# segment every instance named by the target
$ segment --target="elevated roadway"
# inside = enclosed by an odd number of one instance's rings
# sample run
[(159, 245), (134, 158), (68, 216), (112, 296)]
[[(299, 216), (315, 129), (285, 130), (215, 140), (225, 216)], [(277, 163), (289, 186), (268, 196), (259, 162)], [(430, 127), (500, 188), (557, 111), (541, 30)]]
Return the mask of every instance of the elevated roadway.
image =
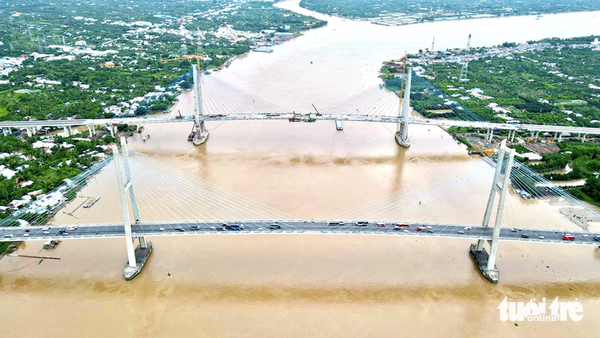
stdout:
[[(131, 225), (133, 237), (183, 236), (198, 235), (286, 234), (379, 235), (441, 238), (451, 238), (475, 240), (492, 240), (493, 227), (487, 227), (451, 224), (427, 223), (411, 223), (409, 228), (401, 229), (394, 228), (394, 223), (385, 222), (385, 227), (378, 226), (376, 222), (370, 222), (365, 226), (357, 226), (355, 222), (349, 221), (342, 225), (329, 226), (326, 220), (251, 220), (225, 222), (227, 224), (243, 224), (244, 228), (240, 230), (234, 230), (224, 227), (224, 221), (214, 221), (210, 222), (200, 221), (174, 222), (164, 223), (144, 223)], [(93, 239), (125, 237), (124, 225), (115, 224), (99, 224), (97, 225), (82, 225), (74, 229), (70, 226), (34, 227), (20, 227), (0, 228), (0, 242), (7, 241), (34, 241), (56, 239)], [(587, 245), (600, 246), (600, 242), (595, 239), (599, 234), (580, 232), (569, 232), (574, 237), (573, 241), (563, 239), (563, 233), (555, 230), (541, 229), (519, 229), (501, 228), (499, 239), (503, 241), (546, 243), (569, 245)], [(271, 224), (276, 224), (281, 228), (273, 229)], [(423, 227), (428, 230), (418, 231), (417, 227)]]
[[(401, 117), (395, 116), (348, 114), (328, 114), (318, 115), (314, 114), (270, 113), (249, 113), (243, 114), (231, 113), (233, 114), (201, 115), (199, 119), (203, 121), (230, 121), (253, 120), (294, 120), (298, 122), (312, 122), (321, 120), (390, 123), (397, 124), (403, 122)], [(441, 126), (446, 127), (469, 127), (481, 129), (487, 129), (517, 131), (561, 133), (567, 132), (572, 134), (591, 135), (600, 135), (600, 128), (542, 125), (498, 123), (474, 121), (460, 121), (436, 119), (409, 118), (409, 124)], [(131, 124), (175, 123), (194, 122), (193, 116), (186, 116), (181, 119), (172, 118), (152, 117), (134, 118), (130, 117), (106, 119), (47, 120), (29, 121), (8, 121), (0, 122), (0, 128), (20, 128), (65, 127), (98, 125)]]

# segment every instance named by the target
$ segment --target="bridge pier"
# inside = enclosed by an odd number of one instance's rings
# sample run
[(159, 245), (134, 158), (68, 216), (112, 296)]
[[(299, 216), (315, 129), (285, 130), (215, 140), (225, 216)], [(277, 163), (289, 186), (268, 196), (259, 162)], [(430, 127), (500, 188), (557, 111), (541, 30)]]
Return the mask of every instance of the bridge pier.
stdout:
[(63, 135), (66, 137), (68, 137), (73, 135), (72, 127), (70, 126), (67, 126), (63, 127), (63, 132), (64, 130)]
[(401, 147), (408, 148), (410, 145), (410, 141), (408, 137), (408, 131), (410, 115), (410, 99), (411, 85), (412, 71), (412, 67), (409, 67), (405, 76), (407, 76), (405, 89), (401, 107), (402, 119), (403, 121), (399, 124), (397, 132), (395, 136), (396, 141)]
[(130, 193), (131, 207), (133, 211), (135, 220), (135, 224), (139, 224), (140, 220), (139, 212), (134, 190), (130, 167), (127, 145), (125, 137), (121, 137), (121, 149), (124, 155), (125, 178), (128, 182), (124, 182), (123, 175), (121, 171), (120, 156), (116, 145), (111, 145), (113, 153), (121, 204), (122, 208), (124, 223), (128, 261), (124, 268), (124, 278), (128, 281), (136, 277), (142, 270), (153, 249), (152, 243), (148, 241), (143, 237), (139, 237), (139, 244), (135, 249), (133, 248), (134, 242), (129, 215), (129, 209), (126, 197), (126, 190)]
[(562, 139), (564, 132), (561, 132), (558, 137), (558, 143), (562, 142)]
[(583, 134), (583, 135), (581, 139), (582, 143), (584, 143), (587, 136), (587, 134)]
[(499, 271), (496, 265), (496, 259), (503, 212), (506, 197), (510, 184), (510, 175), (515, 153), (514, 149), (509, 150), (505, 172), (502, 178), (502, 186), (499, 185), (502, 174), (502, 168), (506, 151), (506, 140), (503, 140), (498, 157), (497, 164), (492, 187), (488, 201), (482, 224), (483, 228), (487, 228), (491, 217), (496, 192), (500, 195), (492, 237), (492, 239), (489, 243), (490, 247), (490, 253), (488, 254), (484, 247), (485, 240), (481, 239), (475, 244), (471, 244), (470, 249), (470, 254), (483, 276), (492, 283), (497, 284), (499, 280)]
[(3, 128), (3, 135), (6, 136), (10, 135), (10, 128)]
[(89, 136), (90, 138), (94, 136), (95, 134), (95, 126), (93, 125), (87, 125), (88, 130), (89, 132)]

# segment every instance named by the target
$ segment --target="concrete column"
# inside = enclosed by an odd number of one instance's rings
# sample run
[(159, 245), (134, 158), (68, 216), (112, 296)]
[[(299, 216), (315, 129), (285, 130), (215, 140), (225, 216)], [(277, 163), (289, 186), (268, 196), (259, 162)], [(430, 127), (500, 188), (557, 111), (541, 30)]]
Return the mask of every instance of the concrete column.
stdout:
[[(494, 202), (498, 186), (502, 166), (506, 149), (506, 140), (503, 140), (498, 154), (498, 158), (495, 172), (492, 186), (488, 200), (488, 203), (485, 211), (484, 218), (482, 223), (482, 227), (484, 228), (488, 227), (489, 222), (492, 212)], [(484, 246), (485, 240), (479, 239), (477, 246), (477, 251), (482, 251)]]
[(208, 136), (208, 132), (205, 128), (205, 122), (200, 120), (200, 116), (203, 115), (202, 99), (201, 88), (201, 83), (199, 71), (198, 67), (194, 64), (192, 67), (193, 72), (194, 86), (194, 92), (196, 109), (195, 114), (195, 131), (196, 135), (194, 136), (193, 141), (194, 145), (200, 145), (207, 141)]
[(10, 133), (10, 128), (3, 128), (3, 134), (4, 136), (8, 136)]
[(515, 142), (514, 141), (515, 136), (516, 132), (516, 130), (513, 130), (512, 133), (511, 139), (511, 143)]
[(109, 126), (109, 130), (111, 135), (111, 137), (115, 137), (115, 134), (114, 127), (111, 123)]
[(562, 139), (564, 132), (561, 132), (559, 135), (558, 139), (558, 143), (562, 142)]
[(400, 129), (400, 133), (396, 135), (396, 140), (399, 145), (406, 148), (410, 146), (410, 142), (408, 137), (408, 133), (410, 114), (410, 96), (411, 92), (412, 72), (412, 67), (408, 67), (406, 77), (406, 82), (403, 100), (402, 101), (402, 124)]
[(582, 141), (582, 143), (584, 143), (587, 136), (587, 134), (583, 134)]
[(537, 141), (539, 135), (539, 131), (538, 130), (535, 134), (535, 141)]
[(63, 133), (65, 137), (71, 136), (73, 135), (72, 128), (71, 126), (64, 126), (63, 128), (64, 132)]
[(126, 184), (129, 192), (133, 211), (136, 224), (140, 223), (140, 217), (139, 213), (138, 206), (134, 190), (129, 158), (127, 144), (125, 136), (121, 136), (120, 139), (121, 145), (121, 149), (124, 156), (124, 163)]
[(31, 128), (27, 127), (26, 130), (27, 135), (28, 137), (32, 137), (33, 135)]
[[(132, 208), (134, 215), (135, 220), (135, 224), (140, 224), (140, 216), (136, 197), (134, 189), (131, 171), (128, 151), (126, 138), (122, 136), (120, 137), (121, 144), (121, 148), (125, 158), (124, 163), (125, 172), (126, 180), (126, 186), (129, 192), (130, 199)], [(140, 248), (148, 248), (147, 243), (144, 236), (139, 236)]]
[(126, 199), (124, 183), (120, 162), (120, 158), (117, 146), (112, 144), (111, 148), (113, 153), (115, 168), (117, 175), (117, 179), (122, 210), (126, 241), (126, 245), (128, 257), (128, 263), (131, 268), (136, 268), (137, 264), (134, 250), (131, 226), (129, 215), (128, 207)]
[(87, 125), (88, 130), (90, 138), (91, 136), (92, 138), (93, 134), (91, 128), (91, 126), (89, 125)]
[(509, 188), (510, 180), (510, 176), (514, 159), (515, 151), (514, 149), (509, 149), (509, 156), (501, 190), (500, 195), (499, 203), (497, 211), (494, 229), (492, 237), (491, 248), (487, 266), (487, 270), (496, 270), (495, 264), (498, 248), (498, 244), (501, 225), (506, 196)]
[(91, 125), (92, 133), (92, 135), (95, 135), (95, 125)]

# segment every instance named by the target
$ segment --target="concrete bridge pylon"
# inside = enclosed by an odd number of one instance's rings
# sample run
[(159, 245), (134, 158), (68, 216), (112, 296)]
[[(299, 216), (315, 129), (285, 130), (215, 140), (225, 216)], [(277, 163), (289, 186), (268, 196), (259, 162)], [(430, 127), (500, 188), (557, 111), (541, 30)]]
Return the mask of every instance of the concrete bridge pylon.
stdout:
[(410, 145), (410, 141), (408, 135), (408, 131), (410, 115), (410, 99), (411, 85), (412, 71), (412, 67), (409, 67), (407, 71), (406, 78), (406, 85), (402, 102), (401, 109), (402, 121), (399, 125), (399, 129), (395, 136), (397, 143), (404, 148), (408, 148)]
[(506, 144), (506, 140), (503, 140), (499, 151), (493, 183), (490, 193), (482, 224), (483, 228), (488, 227), (494, 204), (495, 197), (497, 193), (500, 195), (498, 204), (493, 232), (492, 239), (488, 241), (490, 246), (490, 251), (489, 255), (484, 247), (485, 241), (481, 239), (475, 244), (471, 244), (470, 249), (470, 253), (476, 264), (484, 277), (492, 283), (497, 284), (499, 280), (499, 271), (496, 265), (496, 259), (503, 212), (507, 193), (510, 186), (510, 175), (514, 161), (515, 149), (509, 149), (507, 162), (503, 174), (502, 171), (505, 155), (507, 151)]
[(128, 261), (124, 268), (124, 276), (126, 280), (131, 280), (137, 276), (141, 271), (153, 249), (151, 242), (145, 240), (143, 236), (139, 236), (139, 245), (134, 249), (133, 245), (135, 240), (132, 235), (131, 223), (129, 213), (129, 209), (126, 195), (128, 191), (136, 225), (140, 222), (140, 217), (136, 197), (134, 191), (128, 152), (127, 145), (125, 137), (121, 137), (121, 149), (123, 153), (124, 159), (125, 179), (121, 167), (121, 156), (116, 145), (111, 146), (113, 153), (118, 186), (123, 215), (123, 220), (125, 233)]

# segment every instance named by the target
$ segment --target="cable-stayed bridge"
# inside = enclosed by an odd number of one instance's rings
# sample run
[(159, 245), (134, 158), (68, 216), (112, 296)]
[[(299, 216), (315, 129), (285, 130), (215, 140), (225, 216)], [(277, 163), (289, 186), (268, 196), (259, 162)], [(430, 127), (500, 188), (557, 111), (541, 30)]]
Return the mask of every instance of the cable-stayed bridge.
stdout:
[[(290, 111), (272, 104), (240, 89), (210, 76), (200, 77), (195, 65), (193, 67), (194, 80), (193, 93), (194, 100), (180, 116), (174, 112), (165, 116), (149, 116), (142, 118), (127, 117), (106, 119), (87, 119), (32, 121), (12, 121), (0, 122), (5, 134), (9, 133), (11, 128), (25, 129), (30, 136), (43, 127), (63, 127), (66, 135), (71, 135), (73, 126), (87, 126), (91, 134), (95, 133), (95, 126), (105, 125), (114, 136), (116, 124), (141, 124), (194, 122), (194, 131), (190, 138), (197, 145), (204, 143), (208, 139), (209, 132), (205, 127), (205, 122), (211, 121), (278, 120), (286, 120), (293, 122), (308, 123), (331, 120), (340, 126), (342, 121), (388, 123), (398, 124), (398, 131), (396, 137), (399, 144), (406, 147), (410, 145), (408, 125), (424, 125), (446, 127), (468, 127), (487, 130), (487, 139), (491, 140), (494, 130), (504, 130), (509, 132), (508, 138), (513, 140), (517, 132), (527, 133), (536, 138), (542, 133), (548, 132), (560, 142), (566, 133), (576, 134), (583, 142), (588, 135), (600, 135), (600, 128), (527, 124), (517, 123), (496, 123), (483, 121), (476, 115), (467, 110), (409, 70), (404, 98), (400, 100), (395, 94), (379, 86), (374, 87), (317, 111), (311, 112), (300, 112)], [(412, 99), (417, 104), (428, 108), (427, 118), (418, 114), (411, 113), (410, 103)], [(411, 94), (411, 79), (414, 83), (415, 91)]]
[[(157, 236), (224, 235), (280, 235), (284, 234), (323, 235), (380, 235), (434, 238), (456, 238), (477, 241), (471, 247), (470, 252), (485, 277), (496, 283), (499, 275), (495, 262), (499, 241), (550, 243), (568, 245), (598, 245), (599, 234), (588, 228), (591, 223), (600, 221), (600, 214), (513, 159), (514, 153), (503, 148), (495, 159), (488, 158), (450, 171), (324, 219), (301, 219), (177, 169), (139, 153), (127, 150), (126, 141), (122, 138), (121, 155), (115, 145), (112, 159), (105, 160), (88, 174), (78, 176), (72, 183), (57, 190), (62, 200), (52, 208), (43, 205), (44, 200), (34, 202), (0, 222), (2, 226), (22, 224), (14, 227), (0, 227), (0, 241), (26, 241), (60, 239), (93, 239), (125, 237), (128, 256), (125, 272), (126, 280), (135, 277), (141, 270), (152, 249), (152, 243), (145, 238)], [(490, 253), (484, 247), (485, 243), (490, 243)], [(135, 249), (134, 240), (140, 240)]]
[[(72, 184), (50, 194), (43, 200), (34, 202), (0, 222), (0, 241), (27, 241), (45, 239), (89, 239), (125, 237), (128, 259), (124, 272), (126, 279), (134, 278), (141, 270), (152, 250), (152, 243), (145, 238), (156, 236), (256, 234), (297, 234), (386, 235), (478, 240), (470, 248), (471, 255), (484, 276), (496, 284), (500, 275), (495, 264), (499, 241), (554, 243), (566, 245), (596, 245), (600, 235), (589, 228), (590, 223), (600, 222), (599, 213), (514, 160), (514, 150), (507, 151), (503, 144), (495, 159), (486, 158), (476, 164), (454, 170), (325, 219), (300, 219), (135, 152), (128, 152), (125, 139), (121, 138), (121, 155), (117, 147), (113, 147), (114, 156), (74, 179)], [(393, 123), (398, 125), (396, 140), (402, 146), (409, 147), (408, 128), (410, 124), (474, 127), (488, 130), (489, 139), (494, 129), (509, 130), (509, 138), (514, 138), (516, 132), (525, 131), (537, 136), (540, 131), (551, 131), (560, 140), (565, 132), (580, 134), (600, 134), (600, 128), (502, 124), (481, 121), (415, 76), (416, 97), (432, 91), (431, 114), (441, 114), (447, 118), (422, 118), (410, 111), (412, 71), (408, 72), (406, 88), (402, 101), (394, 94), (379, 87), (370, 89), (314, 113), (289, 112), (212, 77), (205, 77), (202, 86), (200, 76), (194, 65), (193, 107), (179, 116), (90, 120), (2, 122), (0, 127), (25, 128), (30, 135), (43, 126), (60, 126), (70, 135), (72, 126), (87, 125), (92, 135), (96, 125), (106, 124), (114, 136), (116, 124), (125, 123), (133, 124), (193, 122), (193, 131), (189, 137), (196, 145), (204, 143), (208, 136), (205, 121), (262, 120), (287, 120), (291, 122), (310, 123), (321, 120), (350, 121)], [(489, 253), (483, 246), (489, 243)], [(134, 240), (140, 241), (134, 249)]]

